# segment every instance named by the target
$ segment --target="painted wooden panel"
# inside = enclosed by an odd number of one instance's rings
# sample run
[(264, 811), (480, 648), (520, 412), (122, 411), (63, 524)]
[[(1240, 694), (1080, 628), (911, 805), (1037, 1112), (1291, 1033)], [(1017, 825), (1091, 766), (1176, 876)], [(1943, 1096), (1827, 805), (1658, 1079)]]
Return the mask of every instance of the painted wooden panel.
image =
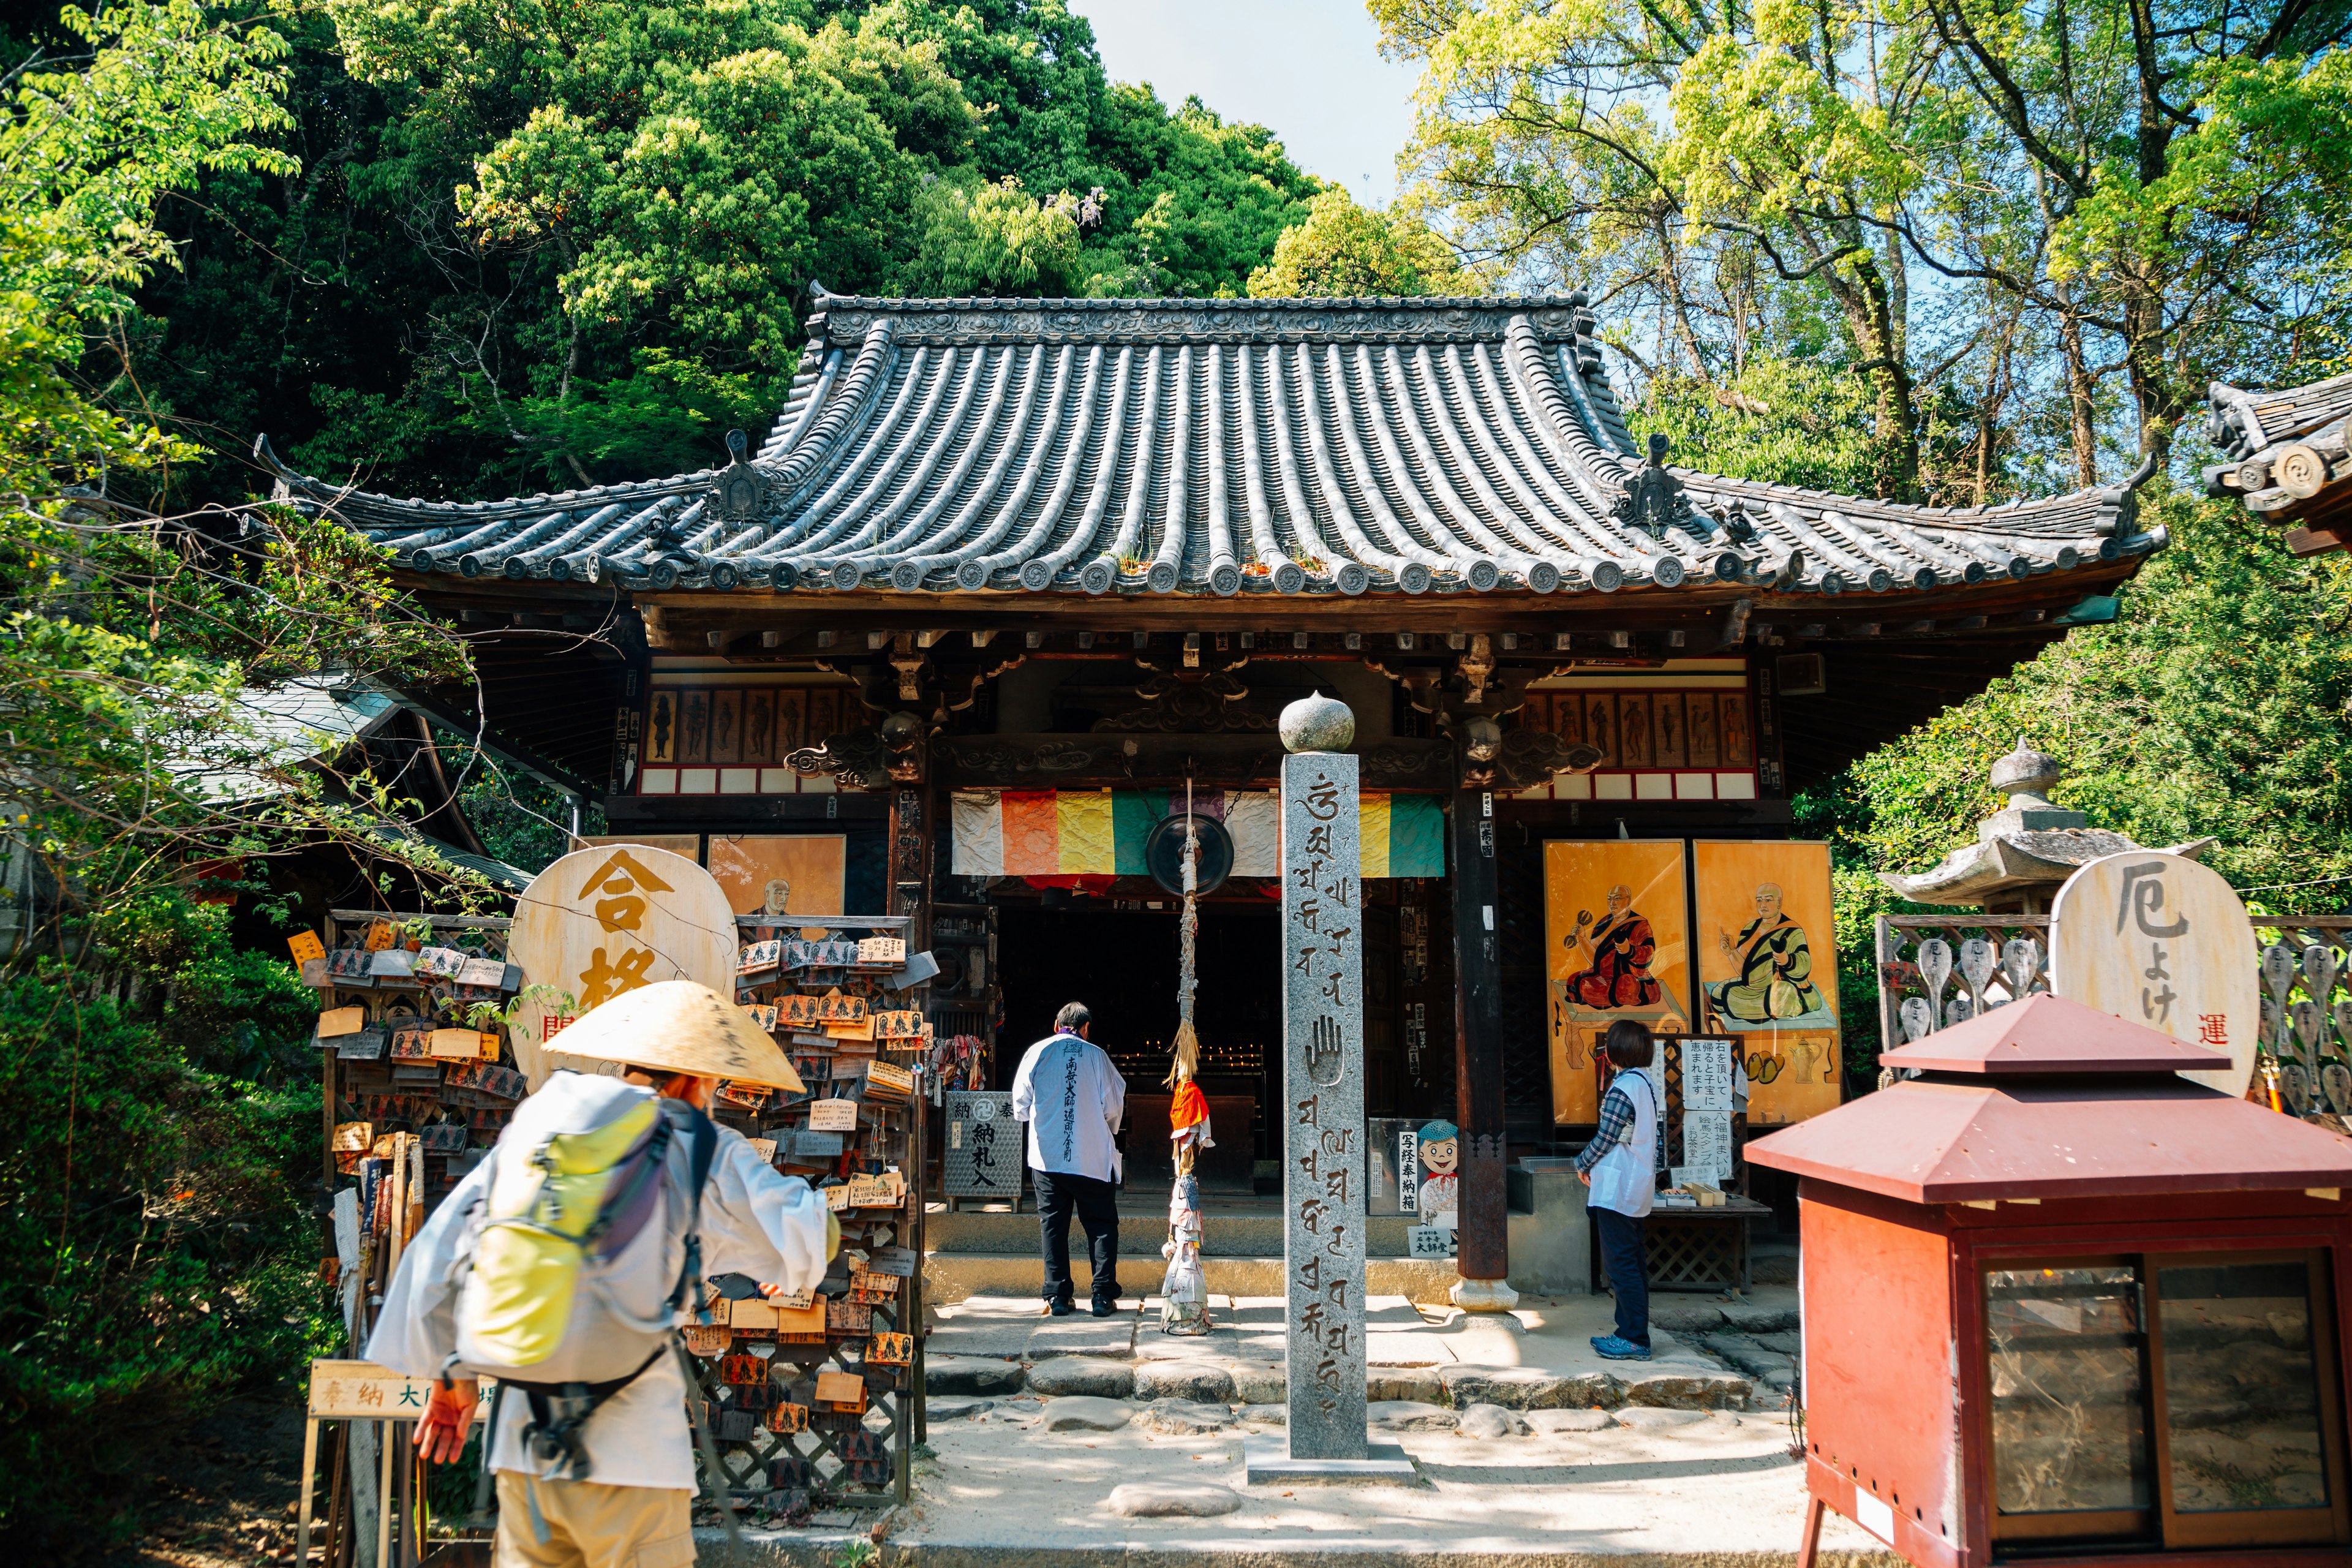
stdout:
[(1679, 840), (1550, 841), (1544, 846), (1545, 961), (1551, 1041), (1551, 1089), (1555, 1123), (1591, 1123), (1598, 1113), (1594, 1054), (1610, 1023), (1633, 1018), (1663, 1032), (1682, 1033), (1693, 1016), (1684, 846)]

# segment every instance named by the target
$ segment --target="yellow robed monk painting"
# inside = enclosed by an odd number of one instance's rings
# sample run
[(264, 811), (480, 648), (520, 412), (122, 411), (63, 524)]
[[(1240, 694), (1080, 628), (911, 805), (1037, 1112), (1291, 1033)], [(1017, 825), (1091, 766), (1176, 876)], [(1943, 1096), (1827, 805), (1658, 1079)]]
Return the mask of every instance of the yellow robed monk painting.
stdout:
[(1821, 843), (1697, 841), (1692, 847), (1697, 910), (1695, 933), (1707, 1028), (1738, 1040), (1747, 1078), (1751, 1129), (1799, 1121), (1832, 1108), (1842, 1100), (1840, 1030), (1828, 849)]
[(1696, 1001), (1691, 985), (1684, 847), (1680, 840), (1556, 840), (1545, 844), (1547, 967), (1555, 1123), (1592, 1123), (1598, 1116), (1599, 1085), (1594, 1056), (1610, 1024), (1630, 1018), (1667, 1035), (1685, 1032)]

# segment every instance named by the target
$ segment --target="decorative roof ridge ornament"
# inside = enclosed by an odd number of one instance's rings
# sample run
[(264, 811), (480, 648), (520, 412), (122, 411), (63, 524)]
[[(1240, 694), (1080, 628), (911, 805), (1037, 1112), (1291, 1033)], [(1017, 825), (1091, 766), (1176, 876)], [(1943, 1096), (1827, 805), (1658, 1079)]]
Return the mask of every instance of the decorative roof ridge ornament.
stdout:
[(719, 473), (712, 487), (713, 502), (721, 516), (730, 521), (748, 521), (757, 520), (765, 510), (770, 485), (765, 472), (749, 458), (749, 439), (746, 430), (737, 428), (729, 430), (725, 442), (733, 460)]
[(1655, 541), (1663, 541), (1668, 529), (1679, 521), (1683, 490), (1681, 480), (1670, 470), (1664, 461), (1673, 443), (1664, 433), (1654, 432), (1648, 437), (1646, 462), (1627, 478), (1625, 490), (1619, 506), (1619, 518), (1628, 525), (1641, 529)]

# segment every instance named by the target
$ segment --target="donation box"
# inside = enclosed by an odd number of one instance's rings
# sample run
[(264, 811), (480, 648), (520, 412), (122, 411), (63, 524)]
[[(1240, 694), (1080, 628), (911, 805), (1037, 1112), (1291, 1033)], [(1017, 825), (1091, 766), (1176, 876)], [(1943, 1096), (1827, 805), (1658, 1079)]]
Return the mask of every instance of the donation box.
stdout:
[(1974, 1565), (2045, 1559), (2080, 1565), (2176, 1562), (2346, 1564), (2352, 1531), (2346, 1460), (2346, 1358), (2338, 1305), (2352, 1284), (2352, 1142), (2176, 1075), (2225, 1065), (2227, 1058), (2067, 1000), (2040, 994), (1884, 1054), (1882, 1062), (1915, 1077), (1748, 1145), (1749, 1159), (1801, 1177), (1806, 1463), (1811, 1497), (1803, 1563), (1811, 1563), (1823, 1507), (1844, 1513), (1914, 1564)]

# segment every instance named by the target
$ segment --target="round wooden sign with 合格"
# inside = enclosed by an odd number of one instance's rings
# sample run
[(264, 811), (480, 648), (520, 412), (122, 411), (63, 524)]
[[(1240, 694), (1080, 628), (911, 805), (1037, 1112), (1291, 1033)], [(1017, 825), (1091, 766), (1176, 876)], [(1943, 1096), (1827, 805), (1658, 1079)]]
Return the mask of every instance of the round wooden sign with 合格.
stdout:
[[(508, 960), (520, 966), (526, 992), (509, 1034), (518, 1063), (534, 1091), (557, 1067), (612, 1073), (609, 1063), (565, 1058), (561, 1050), (561, 1021), (644, 984), (681, 978), (695, 981), (731, 999), (738, 948), (735, 916), (726, 895), (708, 870), (684, 856), (642, 845), (606, 843), (568, 853), (539, 874), (519, 898), (509, 939)], [(530, 994), (542, 986), (558, 997)], [(548, 1036), (551, 1014), (558, 1032)]]
[(2231, 1068), (2180, 1075), (2237, 1097), (2245, 1094), (2256, 1058), (2260, 1018), (2257, 949), (2246, 910), (2236, 892), (2218, 872), (2178, 854), (2134, 850), (2086, 862), (2061, 887), (2053, 905), (2050, 972), (2053, 993), (2231, 1057)]

